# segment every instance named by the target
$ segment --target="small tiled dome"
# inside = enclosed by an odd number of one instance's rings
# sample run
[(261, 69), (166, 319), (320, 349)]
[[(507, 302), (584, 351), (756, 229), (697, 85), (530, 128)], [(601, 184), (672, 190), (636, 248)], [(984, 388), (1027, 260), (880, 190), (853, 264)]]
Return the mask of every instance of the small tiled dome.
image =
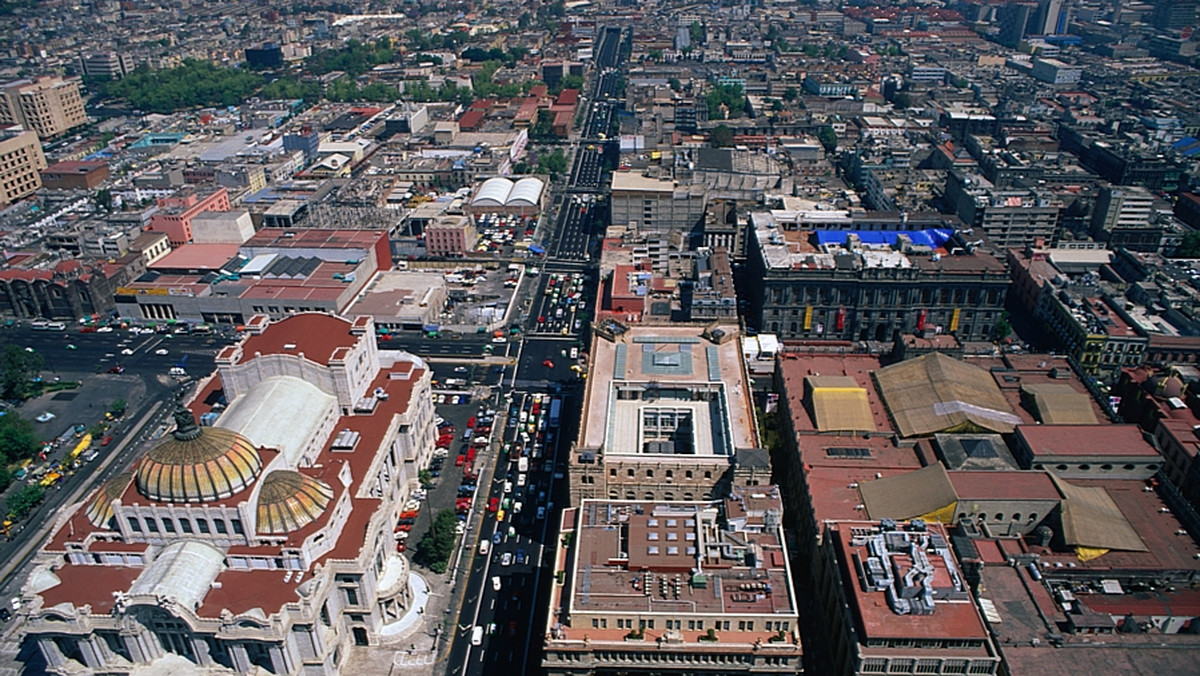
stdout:
[(114, 514), (113, 503), (124, 491), (133, 477), (132, 472), (122, 472), (103, 484), (96, 492), (86, 511), (87, 518), (95, 527), (107, 527)]
[(257, 507), (257, 532), (262, 535), (283, 534), (298, 530), (318, 518), (332, 500), (334, 493), (331, 487), (318, 480), (290, 470), (276, 470), (266, 476), (260, 489)]
[(148, 452), (137, 468), (136, 481), (139, 492), (149, 498), (166, 502), (205, 502), (226, 498), (242, 490), (251, 484), (262, 470), (262, 460), (252, 443), (240, 434), (226, 429), (213, 427), (202, 428), (197, 425), (191, 412), (181, 406), (175, 412), (177, 428), (171, 435)]

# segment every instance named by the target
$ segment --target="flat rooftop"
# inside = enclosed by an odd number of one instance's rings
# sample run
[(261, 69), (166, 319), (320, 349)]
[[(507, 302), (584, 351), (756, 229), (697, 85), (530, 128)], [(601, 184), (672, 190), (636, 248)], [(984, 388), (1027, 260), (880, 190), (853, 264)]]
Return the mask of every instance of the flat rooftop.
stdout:
[[(861, 388), (865, 390), (868, 404), (876, 431), (883, 433), (892, 432), (892, 426), (890, 418), (870, 374), (882, 367), (879, 358), (873, 355), (853, 354), (837, 355), (825, 354), (797, 355), (793, 351), (778, 363), (792, 419), (793, 428), (800, 433), (819, 433), (812, 415), (813, 409), (805, 399), (805, 379), (812, 377), (849, 376)], [(802, 447), (809, 445), (802, 442)]]
[(1069, 483), (1075, 486), (1104, 488), (1124, 517), (1147, 548), (1145, 552), (1112, 550), (1086, 562), (1080, 561), (1073, 549), (1062, 551), (1037, 546), (1024, 541), (1019, 541), (1024, 550), (1035, 553), (1052, 566), (1095, 572), (1130, 570), (1153, 571), (1200, 571), (1200, 560), (1195, 557), (1200, 551), (1200, 547), (1191, 536), (1177, 534), (1185, 528), (1156, 491), (1147, 491), (1148, 482), (1143, 480), (1099, 479), (1070, 479)]
[[(1076, 676), (1081, 673), (1110, 674), (1185, 674), (1194, 672), (1196, 650), (1200, 648), (1200, 639), (1193, 635), (1157, 632), (1104, 634), (1102, 641), (1089, 634), (1074, 635), (1061, 630), (1068, 618), (1043, 584), (1033, 580), (1025, 568), (998, 563), (984, 566), (981, 573), (981, 597), (990, 601), (999, 620), (989, 624), (1013, 673), (1028, 673), (1049, 676)], [(1161, 596), (1153, 591), (1107, 597), (1116, 606), (1108, 608), (1105, 603), (1096, 604), (1094, 594), (1085, 599), (1094, 611), (1116, 614), (1119, 621), (1127, 612), (1134, 612), (1135, 618), (1141, 619), (1141, 597)], [(1046, 639), (1049, 634), (1058, 634), (1069, 649), (1056, 648)], [(1168, 599), (1172, 608), (1179, 601), (1194, 603), (1192, 599)]]
[[(714, 504), (697, 502), (650, 503), (631, 501), (584, 500), (578, 511), (571, 574), (569, 615), (607, 613), (617, 616), (648, 613), (671, 616), (692, 615), (779, 615), (782, 621), (797, 614), (781, 529), (762, 532), (724, 530), (720, 525), (719, 510)], [(753, 566), (745, 560), (746, 552), (758, 552)], [(567, 628), (569, 632), (591, 632), (591, 626)]]
[(1141, 429), (1136, 425), (1099, 424), (1095, 425), (1020, 425), (1016, 431), (1017, 438), (1028, 445), (1035, 458), (1065, 456), (1096, 457), (1101, 456), (1124, 457), (1143, 457), (1151, 461), (1159, 459), (1161, 454), (1143, 437)]
[[(719, 345), (705, 338), (699, 326), (635, 326), (613, 341), (600, 337), (594, 339), (580, 442), (582, 448), (601, 448), (607, 453), (684, 454), (694, 456), (732, 456), (737, 449), (758, 447), (754, 415), (748, 384), (744, 381), (739, 341), (730, 339)], [(726, 327), (727, 332), (736, 332), (736, 327)]]
[(370, 315), (377, 319), (390, 318), (417, 318), (427, 312), (430, 304), (436, 304), (435, 313), (439, 310), (444, 297), (446, 283), (441, 273), (402, 271), (384, 271), (377, 274), (351, 306), (344, 313), (349, 316)]
[[(833, 524), (830, 530), (842, 567), (843, 586), (847, 593), (847, 599), (859, 625), (859, 642), (868, 643), (873, 640), (940, 638), (986, 641), (988, 634), (949, 543), (946, 532), (940, 524), (930, 523), (924, 531), (916, 531), (907, 526), (885, 533), (871, 522)], [(924, 573), (911, 578), (904, 577), (915, 567)], [(862, 561), (862, 566), (846, 568), (845, 562)]]

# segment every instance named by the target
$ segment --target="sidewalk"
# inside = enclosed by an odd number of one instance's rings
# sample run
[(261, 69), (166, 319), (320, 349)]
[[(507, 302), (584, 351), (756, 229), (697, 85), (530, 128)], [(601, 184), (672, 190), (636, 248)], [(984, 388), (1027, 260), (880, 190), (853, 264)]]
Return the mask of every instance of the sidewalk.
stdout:
[[(406, 554), (411, 566), (410, 583), (414, 590), (413, 612), (423, 604), (423, 611), (410, 620), (407, 615), (395, 624), (409, 622), (405, 638), (379, 646), (352, 647), (342, 673), (358, 673), (385, 676), (430, 676), (444, 673), (452, 642), (458, 633), (458, 625), (464, 622), (460, 616), (482, 525), (487, 517), (485, 496), (490, 492), (501, 446), (502, 433), (497, 432), (485, 452), (480, 454), (479, 493), (468, 522), (469, 527), (459, 541), (459, 546), (446, 573), (440, 575), (411, 563), (412, 548)], [(503, 413), (498, 413), (493, 430), (503, 430), (506, 423)], [(499, 411), (507, 411), (507, 406), (496, 406)], [(411, 539), (420, 537), (415, 528)]]

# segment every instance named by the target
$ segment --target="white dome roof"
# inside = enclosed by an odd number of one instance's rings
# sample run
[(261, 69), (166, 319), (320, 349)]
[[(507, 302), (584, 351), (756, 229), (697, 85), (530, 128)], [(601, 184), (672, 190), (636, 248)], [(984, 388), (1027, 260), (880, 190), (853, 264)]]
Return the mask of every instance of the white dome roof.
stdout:
[(514, 184), (506, 202), (507, 206), (536, 206), (540, 201), (541, 196), (545, 186), (542, 180), (532, 177), (527, 177), (519, 180)]
[(500, 177), (495, 177), (484, 181), (475, 196), (471, 201), (472, 206), (504, 206), (513, 188), (513, 182), (506, 178)]

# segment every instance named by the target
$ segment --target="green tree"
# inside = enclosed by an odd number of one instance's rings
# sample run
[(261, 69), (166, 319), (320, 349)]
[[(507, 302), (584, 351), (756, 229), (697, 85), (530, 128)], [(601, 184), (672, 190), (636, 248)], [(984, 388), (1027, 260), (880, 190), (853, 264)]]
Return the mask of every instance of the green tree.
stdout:
[(912, 96), (906, 92), (897, 92), (892, 99), (893, 106), (898, 110), (903, 110), (912, 106)]
[(42, 486), (35, 484), (25, 486), (10, 495), (6, 502), (7, 511), (16, 519), (21, 519), (28, 515), (37, 504), (44, 498), (45, 490)]
[(28, 396), (31, 382), (33, 378), (44, 366), (44, 360), (41, 354), (28, 351), (15, 345), (10, 344), (5, 346), (4, 351), (0, 356), (0, 384), (2, 388), (4, 397), (10, 399), (22, 399)]
[(583, 86), (583, 79), (581, 76), (568, 74), (563, 76), (551, 91), (552, 94), (556, 95), (562, 91), (568, 89), (580, 90)]
[(1012, 332), (1012, 327), (1008, 312), (1004, 311), (1001, 315), (998, 321), (993, 327), (992, 336), (994, 340), (1001, 341), (1008, 337)]
[(1200, 231), (1190, 231), (1184, 235), (1181, 244), (1176, 248), (1175, 256), (1182, 258), (1200, 258)]
[(745, 98), (741, 85), (735, 83), (720, 85), (712, 88), (706, 95), (706, 102), (709, 113), (709, 118), (713, 120), (723, 119), (721, 108), (723, 105), (728, 111), (728, 118), (733, 119), (741, 116), (745, 109)]
[(783, 99), (788, 102), (792, 102), (798, 99), (799, 93), (796, 87), (790, 86), (785, 89), (785, 91), (783, 95)]
[(320, 100), (322, 93), (320, 83), (315, 81), (302, 81), (290, 76), (276, 79), (266, 85), (260, 90), (259, 94), (263, 99), (272, 100), (282, 100), (301, 99), (310, 103)]
[(670, 77), (668, 80), (668, 85), (671, 90), (677, 92), (681, 92), (683, 88), (681, 81), (675, 77)]
[(425, 488), (433, 484), (433, 477), (431, 471), (427, 469), (423, 469), (419, 471), (418, 476), (419, 483)]
[(567, 158), (562, 149), (556, 149), (551, 153), (542, 155), (539, 159), (538, 166), (541, 173), (549, 174), (552, 180), (567, 169)]
[(694, 21), (689, 28), (691, 43), (694, 45), (701, 45), (704, 41), (704, 31), (699, 21)]
[(40, 449), (41, 445), (33, 425), (30, 421), (21, 417), (14, 412), (10, 411), (0, 417), (0, 454), (6, 462), (16, 462), (31, 458)]
[(126, 400), (122, 398), (118, 398), (112, 402), (109, 408), (109, 413), (111, 413), (114, 418), (121, 418), (125, 413), (127, 408), (127, 404)]
[(831, 126), (822, 126), (817, 133), (817, 137), (824, 147), (827, 152), (832, 152), (836, 150), (838, 141), (836, 133)]
[(169, 113), (198, 106), (225, 106), (236, 105), (260, 88), (263, 82), (262, 76), (252, 71), (219, 67), (208, 61), (186, 58), (180, 66), (155, 72), (144, 66), (139, 67), (122, 79), (103, 83), (98, 88), (104, 97), (126, 100), (132, 107), (160, 113)]
[(107, 188), (101, 188), (94, 193), (93, 200), (97, 206), (107, 212), (111, 212), (113, 204), (113, 196), (111, 190)]
[(714, 147), (719, 148), (729, 147), (733, 145), (733, 131), (727, 126), (722, 124), (715, 127), (711, 133), (711, 142)]
[(446, 509), (439, 512), (430, 529), (423, 537), (418, 545), (415, 560), (437, 574), (444, 573), (454, 548), (456, 537), (455, 526), (458, 522), (458, 518), (453, 510)]

